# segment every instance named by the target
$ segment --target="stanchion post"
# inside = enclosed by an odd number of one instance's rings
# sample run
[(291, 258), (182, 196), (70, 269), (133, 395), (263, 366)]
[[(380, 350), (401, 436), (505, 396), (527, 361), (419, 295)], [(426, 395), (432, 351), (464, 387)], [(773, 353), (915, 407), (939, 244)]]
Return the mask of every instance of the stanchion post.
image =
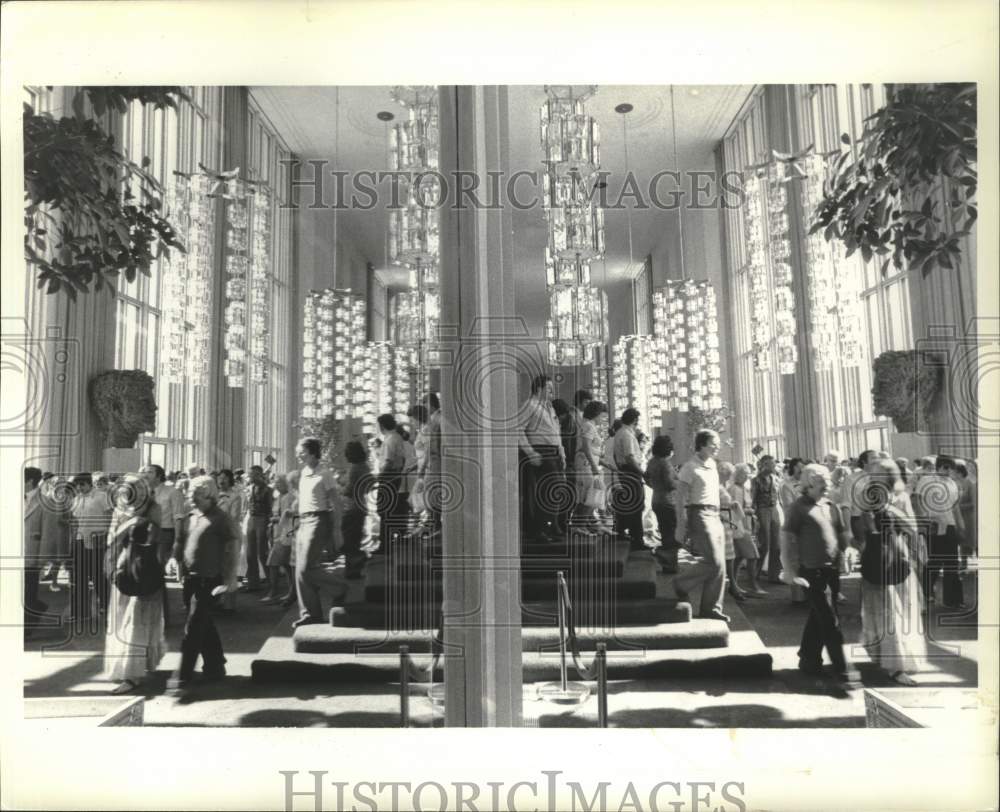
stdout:
[(598, 702), (598, 713), (599, 727), (604, 728), (608, 728), (607, 683), (607, 662), (606, 645), (603, 641), (597, 644), (596, 651)]
[(409, 655), (408, 646), (402, 644), (399, 648), (400, 662), (400, 700), (401, 728), (409, 728), (409, 700), (410, 696), (409, 661)]
[(566, 651), (567, 646), (566, 635), (566, 611), (563, 586), (564, 584), (564, 576), (562, 571), (557, 572), (557, 605), (559, 629), (560, 663), (560, 685), (563, 692), (567, 691), (567, 674)]

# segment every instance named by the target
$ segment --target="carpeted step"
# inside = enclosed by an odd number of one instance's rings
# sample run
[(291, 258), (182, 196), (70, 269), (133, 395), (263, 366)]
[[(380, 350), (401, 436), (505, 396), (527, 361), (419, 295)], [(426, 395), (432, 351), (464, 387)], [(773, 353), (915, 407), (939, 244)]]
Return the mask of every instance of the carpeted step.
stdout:
[[(661, 624), (604, 630), (578, 629), (577, 638), (582, 652), (592, 652), (597, 642), (606, 642), (609, 651), (631, 651), (636, 653), (655, 650), (718, 648), (728, 646), (729, 628), (723, 621), (697, 619), (685, 624)], [(353, 654), (360, 657), (375, 653), (398, 652), (400, 645), (409, 646), (414, 652), (427, 650), (434, 634), (426, 631), (394, 631), (341, 627), (324, 624), (315, 624), (297, 628), (293, 635), (294, 651), (306, 653)], [(558, 651), (559, 630), (552, 627), (529, 627), (521, 630), (524, 655), (535, 654), (544, 659), (545, 652)]]
[[(584, 601), (574, 603), (574, 621), (577, 628), (604, 628), (637, 625), (653, 625), (663, 623), (681, 624), (690, 621), (692, 616), (691, 605), (671, 599), (656, 598), (644, 600)], [(387, 608), (383, 603), (362, 602), (332, 609), (330, 615), (331, 625), (343, 627), (381, 629), (432, 629), (437, 627), (440, 603), (394, 605)], [(522, 603), (522, 626), (557, 626), (557, 605), (555, 600), (544, 601), (527, 601)]]

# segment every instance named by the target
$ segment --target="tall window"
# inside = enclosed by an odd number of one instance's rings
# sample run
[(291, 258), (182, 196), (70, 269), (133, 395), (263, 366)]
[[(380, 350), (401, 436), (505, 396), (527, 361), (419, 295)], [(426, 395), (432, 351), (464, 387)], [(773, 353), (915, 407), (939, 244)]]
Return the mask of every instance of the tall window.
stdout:
[[(883, 351), (913, 348), (913, 338), (909, 293), (910, 271), (895, 269), (891, 263), (884, 278), (878, 258), (866, 264), (858, 254), (846, 259), (841, 251), (840, 262), (854, 262), (862, 280), (862, 328), (865, 333), (862, 343), (865, 354), (862, 364), (855, 368), (842, 367), (836, 359), (833, 369), (819, 373), (819, 407), (824, 410), (829, 433), (824, 440), (830, 446), (854, 455), (867, 448), (890, 449), (891, 422), (872, 413), (872, 361)], [(835, 153), (841, 150), (840, 134), (849, 132), (855, 140), (861, 137), (865, 119), (885, 103), (885, 91), (882, 85), (815, 85), (798, 88), (801, 126), (800, 143), (813, 144), (821, 153)], [(839, 251), (839, 243), (832, 243), (831, 248)]]
[[(784, 456), (785, 448), (782, 406), (781, 377), (774, 366), (770, 370), (759, 371), (754, 368), (749, 282), (749, 260), (744, 228), (744, 210), (740, 207), (723, 209), (727, 234), (728, 265), (731, 277), (734, 352), (736, 356), (736, 404), (734, 410), (740, 424), (745, 447), (736, 451), (744, 458), (749, 458), (751, 448), (758, 445), (774, 456)], [(766, 98), (760, 89), (722, 144), (726, 171), (745, 172), (747, 168), (765, 162), (770, 155), (766, 127)], [(772, 334), (770, 347), (772, 358), (776, 357), (775, 339)]]
[[(140, 273), (131, 283), (123, 275), (118, 282), (116, 320), (116, 369), (143, 369), (156, 380), (157, 419), (155, 431), (139, 438), (143, 462), (159, 464), (168, 469), (176, 469), (198, 461), (200, 456), (199, 429), (205, 418), (205, 390), (187, 381), (173, 384), (166, 382), (159, 373), (162, 308), (162, 279), (170, 267), (162, 258), (152, 264), (149, 277)], [(130, 159), (137, 163), (149, 158), (149, 170), (164, 187), (170, 183), (175, 172), (193, 173), (202, 165), (211, 170), (218, 170), (221, 157), (222, 92), (220, 88), (195, 87), (187, 89), (191, 100), (181, 102), (177, 109), (157, 109), (134, 102), (123, 120), (122, 146)]]
[(283, 207), (288, 201), (289, 180), (288, 169), (291, 153), (257, 106), (251, 101), (248, 120), (248, 179), (266, 184), (272, 192), (271, 291), (270, 309), (271, 315), (268, 383), (261, 385), (248, 383), (247, 406), (246, 456), (252, 464), (261, 464), (264, 457), (271, 452), (277, 458), (279, 467), (289, 465), (289, 450), (285, 448), (290, 418), (288, 407), (288, 386), (289, 348), (292, 344), (289, 289), (291, 277), (292, 247), (292, 229), (291, 210)]

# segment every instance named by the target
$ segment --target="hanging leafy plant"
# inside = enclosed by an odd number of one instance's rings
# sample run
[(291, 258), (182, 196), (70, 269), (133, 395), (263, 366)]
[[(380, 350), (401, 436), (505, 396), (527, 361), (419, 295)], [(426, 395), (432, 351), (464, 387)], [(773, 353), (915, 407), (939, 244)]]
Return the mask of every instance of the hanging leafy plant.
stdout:
[(113, 288), (120, 273), (132, 282), (140, 272), (149, 275), (151, 263), (172, 248), (184, 250), (171, 223), (163, 215), (162, 187), (148, 171), (148, 157), (138, 166), (116, 149), (115, 139), (104, 131), (96, 119), (84, 115), (88, 99), (94, 116), (99, 119), (109, 111), (125, 114), (132, 100), (176, 109), (178, 100), (188, 98), (179, 87), (84, 87), (73, 99), (74, 117), (57, 119), (46, 113), (36, 113), (30, 105), (24, 105), (25, 260), (37, 269), (38, 287), (51, 294), (64, 289), (69, 297), (106, 285)]
[(897, 431), (901, 433), (914, 432), (925, 428), (941, 386), (942, 367), (921, 363), (918, 351), (886, 351), (873, 360), (873, 412), (892, 419)]
[[(810, 234), (821, 230), (826, 240), (838, 239), (845, 244), (848, 256), (860, 250), (865, 261), (882, 256), (881, 271), (885, 275), (891, 262), (897, 269), (918, 268), (925, 274), (938, 265), (951, 270), (961, 253), (960, 240), (969, 234), (978, 214), (975, 199), (977, 184), (977, 103), (975, 83), (904, 86), (895, 92), (890, 102), (867, 119), (855, 160), (849, 150), (842, 151), (825, 183), (824, 198), (814, 212)], [(946, 211), (940, 204), (941, 179), (949, 179)], [(849, 135), (840, 137), (844, 145), (852, 145)]]

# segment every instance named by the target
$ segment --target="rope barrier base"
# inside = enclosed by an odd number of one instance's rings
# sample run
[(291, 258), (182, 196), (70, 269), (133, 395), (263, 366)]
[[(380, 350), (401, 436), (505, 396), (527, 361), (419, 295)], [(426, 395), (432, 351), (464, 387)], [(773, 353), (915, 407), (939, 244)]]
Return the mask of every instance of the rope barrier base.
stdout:
[(567, 687), (563, 688), (561, 682), (555, 682), (543, 683), (537, 686), (537, 695), (539, 699), (560, 705), (577, 706), (587, 701), (591, 694), (591, 689), (585, 682), (566, 682)]

